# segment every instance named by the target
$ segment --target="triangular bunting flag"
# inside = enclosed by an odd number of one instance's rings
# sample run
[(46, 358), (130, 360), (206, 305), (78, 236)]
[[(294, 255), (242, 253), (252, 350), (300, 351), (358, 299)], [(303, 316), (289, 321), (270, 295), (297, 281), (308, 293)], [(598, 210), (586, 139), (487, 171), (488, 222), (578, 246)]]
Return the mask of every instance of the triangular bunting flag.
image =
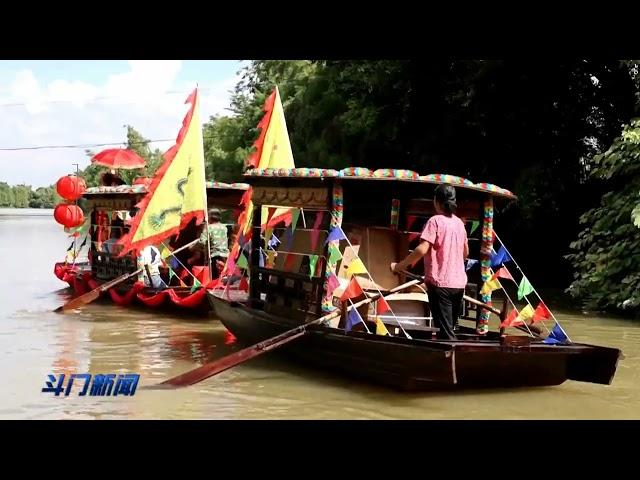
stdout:
[(344, 291), (340, 299), (342, 303), (343, 302), (356, 297), (363, 295), (364, 293), (357, 280), (357, 277), (352, 277), (347, 287)]
[(284, 261), (283, 268), (285, 271), (289, 272), (293, 272), (296, 258), (296, 255), (288, 253), (287, 253)]
[(290, 227), (291, 227), (292, 234), (295, 230), (297, 226), (298, 221), (300, 214), (300, 209), (296, 208), (295, 208), (293, 209), (292, 210), (292, 218)]
[(376, 317), (376, 334), (379, 335), (391, 335), (382, 321), (379, 317)]
[(245, 276), (243, 276), (240, 281), (238, 286), (239, 290), (246, 291), (248, 291), (249, 287), (248, 281), (247, 280)]
[(359, 323), (365, 323), (356, 308), (352, 308), (348, 313), (345, 328), (346, 332), (351, 331), (354, 326)]
[(193, 286), (192, 287), (190, 291), (190, 293), (192, 293), (196, 290), (201, 287), (201, 285), (200, 281), (196, 278), (194, 278)]
[(173, 277), (179, 278), (178, 277), (174, 270), (170, 267), (168, 267), (169, 273), (169, 280), (170, 282)]
[(497, 271), (496, 271), (492, 277), (492, 279), (494, 279), (501, 278), (510, 280), (515, 281), (508, 270), (507, 271), (506, 267), (502, 267)]
[(509, 314), (506, 318), (500, 325), (501, 328), (504, 328), (512, 326), (516, 326), (514, 323), (519, 313), (516, 308), (509, 313)]
[(568, 342), (568, 338), (558, 323), (556, 323), (549, 335), (544, 341), (543, 343), (548, 344), (556, 344)]
[(311, 278), (313, 278), (315, 274), (316, 266), (319, 256), (317, 255), (309, 255), (309, 271), (310, 269), (309, 276)]
[(519, 300), (523, 299), (525, 296), (533, 292), (533, 287), (525, 276), (524, 275), (519, 285), (517, 295)]
[[(265, 225), (268, 225), (271, 219), (276, 211), (276, 207), (268, 207), (267, 210), (267, 216), (266, 220)], [(268, 238), (268, 236), (265, 237)]]
[(411, 231), (411, 228), (415, 222), (417, 218), (417, 216), (413, 215), (407, 215), (406, 229), (407, 231)]
[(272, 250), (268, 250), (270, 251), (267, 251), (267, 268), (274, 268), (276, 252)]
[(324, 215), (324, 211), (320, 211), (316, 213), (316, 218), (313, 226), (313, 230), (311, 232), (311, 251), (316, 251), (320, 229)]
[(532, 318), (533, 318), (534, 313), (534, 309), (531, 305), (527, 305), (527, 306), (523, 308), (517, 318), (517, 319), (522, 321), (524, 322)]
[(504, 263), (511, 261), (511, 258), (507, 252), (504, 246), (501, 246), (499, 250), (491, 255), (491, 267), (496, 267)]
[(479, 221), (475, 220), (473, 220), (471, 226), (470, 235), (474, 233), (477, 228), (479, 227), (480, 223)]
[(271, 238), (268, 242), (268, 246), (272, 248), (274, 248), (280, 244), (281, 243), (279, 239), (274, 235), (276, 234), (272, 234), (271, 237)]
[(538, 321), (541, 321), (550, 319), (552, 315), (550, 311), (545, 304), (541, 301), (536, 308), (534, 312), (533, 320), (533, 324), (534, 323)]
[(327, 281), (327, 294), (330, 296), (337, 287), (340, 286), (340, 283), (337, 276), (333, 273), (331, 273)]
[(330, 264), (334, 264), (338, 261), (343, 258), (343, 257), (338, 247), (332, 244), (330, 245), (329, 246), (329, 262)]
[(241, 253), (236, 263), (237, 267), (244, 269), (248, 269), (249, 267), (247, 259), (244, 254), (245, 253)]
[(335, 226), (330, 232), (325, 243), (338, 240), (345, 239), (347, 238), (342, 230), (340, 226)]
[(347, 278), (348, 278), (355, 274), (363, 273), (367, 273), (367, 270), (364, 264), (360, 258), (355, 258), (349, 265), (346, 271)]
[(388, 303), (383, 296), (376, 303), (376, 313), (379, 315), (385, 313), (390, 310), (390, 307)]
[(500, 282), (496, 279), (491, 279), (487, 281), (486, 281), (480, 291), (481, 294), (487, 294), (497, 289), (501, 288), (501, 286)]
[(292, 229), (292, 225), (285, 230), (285, 250), (287, 251), (291, 251), (292, 246), (294, 237), (294, 233)]
[(468, 271), (472, 268), (477, 264), (479, 263), (479, 261), (474, 259), (467, 259), (465, 270)]

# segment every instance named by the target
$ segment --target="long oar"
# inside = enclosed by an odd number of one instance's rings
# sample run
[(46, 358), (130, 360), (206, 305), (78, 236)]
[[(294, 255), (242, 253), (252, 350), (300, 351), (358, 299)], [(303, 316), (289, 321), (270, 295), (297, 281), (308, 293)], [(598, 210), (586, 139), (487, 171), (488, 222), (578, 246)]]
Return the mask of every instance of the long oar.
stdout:
[[(308, 327), (320, 324), (339, 316), (342, 313), (338, 310), (266, 340), (204, 365), (180, 375), (164, 381), (158, 385), (146, 388), (154, 388), (183, 387), (195, 384), (264, 353), (275, 349), (292, 341), (306, 333)], [(379, 299), (383, 295), (377, 294), (353, 304), (346, 309), (348, 311)], [(388, 295), (418, 284), (422, 280), (413, 280), (390, 290)]]
[[(466, 295), (462, 295), (464, 299), (469, 302), (487, 310), (495, 314), (499, 317), (502, 323), (505, 319), (507, 315), (506, 301), (505, 304), (505, 308), (501, 311), (487, 304)], [(530, 332), (521, 326), (514, 327), (528, 333), (532, 332), (541, 337), (542, 331), (536, 327), (532, 325), (528, 325)], [(410, 272), (404, 271), (400, 271), (401, 274), (411, 278), (423, 280), (424, 278)]]
[[(71, 300), (65, 304), (55, 309), (54, 312), (63, 312), (79, 308), (92, 302), (97, 299), (100, 295), (102, 293), (130, 278), (140, 273), (144, 269), (140, 268), (133, 272), (125, 274), (98, 287), (82, 295)], [(172, 252), (174, 254), (185, 249), (198, 242), (199, 238), (181, 247)]]

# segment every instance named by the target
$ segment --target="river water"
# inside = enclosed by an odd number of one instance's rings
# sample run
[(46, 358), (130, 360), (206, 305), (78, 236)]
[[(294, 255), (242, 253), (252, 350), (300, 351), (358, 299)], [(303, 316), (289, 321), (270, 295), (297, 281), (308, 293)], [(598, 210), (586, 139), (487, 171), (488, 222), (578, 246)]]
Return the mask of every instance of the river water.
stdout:
[(70, 241), (48, 211), (0, 209), (0, 256), (4, 273), (0, 278), (0, 375), (5, 381), (0, 393), (0, 419), (407, 419), (640, 419), (640, 321), (588, 316), (552, 308), (573, 340), (621, 348), (626, 358), (620, 362), (613, 384), (608, 387), (568, 381), (562, 386), (513, 390), (407, 394), (355, 381), (331, 374), (294, 365), (276, 354), (266, 354), (194, 386), (177, 390), (138, 390), (133, 397), (56, 396), (41, 392), (49, 373), (140, 373), (140, 385), (150, 385), (195, 367), (208, 359), (225, 355), (239, 348), (238, 344), (229, 344), (224, 327), (215, 319), (186, 318), (149, 311), (119, 308), (109, 304), (93, 303), (78, 311), (61, 315), (51, 311), (69, 298), (69, 293), (53, 273), (53, 263), (62, 260)]

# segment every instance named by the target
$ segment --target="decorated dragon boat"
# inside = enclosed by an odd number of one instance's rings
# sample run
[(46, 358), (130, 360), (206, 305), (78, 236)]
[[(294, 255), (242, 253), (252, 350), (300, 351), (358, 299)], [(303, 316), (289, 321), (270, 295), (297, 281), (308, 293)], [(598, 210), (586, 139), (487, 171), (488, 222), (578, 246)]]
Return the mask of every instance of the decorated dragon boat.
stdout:
[[(252, 168), (244, 174), (252, 195), (244, 216), (247, 227), (226, 268), (228, 275), (245, 276), (249, 281), (249, 292), (231, 297), (223, 284), (209, 289), (207, 295), (216, 316), (241, 342), (256, 344), (257, 353), (279, 346), (294, 360), (401, 389), (496, 388), (558, 385), (568, 380), (610, 385), (622, 354), (618, 349), (573, 342), (519, 267), (494, 228), (494, 208), (516, 200), (514, 193), (494, 185), (443, 174), (420, 175), (408, 170), (349, 168), (340, 171), (308, 168)], [(468, 285), (455, 339), (440, 339), (430, 311), (428, 296), (422, 284), (422, 261), (400, 277), (390, 272), (389, 264), (400, 260), (417, 245), (423, 225), (435, 213), (434, 188), (443, 182), (455, 186), (457, 193), (457, 214), (465, 223), (471, 252), (467, 264)]]
[[(112, 235), (114, 229), (124, 229), (131, 213), (148, 192), (148, 187), (143, 184), (131, 185), (94, 187), (86, 189), (79, 203), (89, 213), (85, 222), (70, 234), (77, 234), (69, 247), (65, 261), (56, 263), (53, 270), (56, 277), (68, 284), (74, 295), (82, 295), (95, 288), (136, 270), (139, 266), (139, 257), (132, 252), (122, 255), (105, 251), (104, 244)], [(210, 310), (205, 297), (205, 287), (211, 283), (208, 265), (203, 260), (196, 265), (187, 264), (193, 251), (186, 249), (173, 256), (161, 247), (165, 265), (160, 268), (162, 278), (169, 287), (160, 290), (144, 286), (141, 273), (108, 290), (104, 298), (119, 306), (139, 306), (157, 309), (173, 309), (201, 314)], [(208, 207), (219, 209), (231, 219), (249, 185), (240, 183), (230, 184), (209, 181), (206, 185)], [(160, 246), (175, 250), (196, 240), (200, 235), (201, 229), (192, 220), (179, 233), (176, 240), (161, 242)], [(231, 234), (235, 222), (224, 224)]]
[[(208, 210), (214, 206), (219, 239), (232, 237), (235, 220), (241, 211), (240, 203), (249, 185), (237, 183), (206, 182), (198, 92), (195, 88), (185, 103), (190, 104), (175, 143), (163, 156), (163, 162), (152, 179), (141, 178), (127, 186), (116, 174), (118, 169), (144, 168), (144, 160), (128, 149), (109, 149), (94, 156), (92, 162), (111, 168), (101, 179), (101, 186), (88, 188), (79, 176), (65, 176), (58, 182), (57, 191), (67, 202), (59, 204), (54, 211), (54, 216), (74, 238), (64, 262), (55, 263), (54, 274), (70, 286), (78, 298), (63, 305), (62, 310), (74, 309), (102, 296), (121, 306), (138, 305), (153, 308), (170, 307), (186, 312), (206, 313), (209, 308), (205, 297), (206, 289), (218, 283), (217, 266), (211, 258)], [(222, 221), (226, 215), (226, 231), (222, 236)], [(81, 252), (86, 252), (86, 259), (82, 261)], [(225, 252), (228, 245), (219, 245)]]

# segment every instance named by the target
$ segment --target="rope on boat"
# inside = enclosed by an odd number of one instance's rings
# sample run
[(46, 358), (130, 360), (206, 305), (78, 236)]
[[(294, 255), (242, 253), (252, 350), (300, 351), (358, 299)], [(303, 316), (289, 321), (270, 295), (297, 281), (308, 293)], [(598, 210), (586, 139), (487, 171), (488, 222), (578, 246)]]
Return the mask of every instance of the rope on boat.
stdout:
[[(511, 253), (507, 248), (504, 243), (500, 238), (495, 230), (494, 231), (495, 237), (500, 243), (514, 263), (519, 272), (524, 276), (526, 276), (522, 270)], [(562, 327), (553, 313), (549, 308), (549, 312), (550, 312), (553, 319), (565, 335), (570, 342), (571, 340), (566, 331)], [(533, 285), (529, 282), (533, 291), (540, 301), (544, 303), (542, 298), (537, 291)], [(549, 330), (542, 319), (543, 324), (548, 332)], [(529, 304), (533, 307), (525, 295), (524, 297)]]

